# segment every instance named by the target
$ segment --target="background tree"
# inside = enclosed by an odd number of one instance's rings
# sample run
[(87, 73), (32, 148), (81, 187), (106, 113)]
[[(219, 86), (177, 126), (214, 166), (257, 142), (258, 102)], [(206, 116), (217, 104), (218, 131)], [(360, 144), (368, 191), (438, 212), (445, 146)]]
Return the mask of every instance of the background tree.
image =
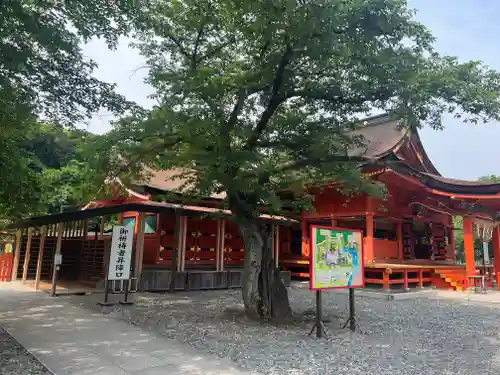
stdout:
[(500, 183), (500, 176), (499, 176), (492, 174), (491, 175), (483, 176), (478, 179), (479, 182), (492, 183)]
[(0, 8), (0, 171), (3, 180), (0, 186), (0, 214), (9, 216), (26, 214), (34, 210), (33, 205), (37, 187), (29, 168), (29, 157), (18, 150), (16, 145), (21, 142), (32, 125), (40, 118), (51, 123), (74, 126), (101, 108), (117, 114), (132, 106), (121, 96), (116, 94), (114, 85), (98, 80), (91, 75), (97, 64), (83, 57), (80, 45), (94, 36), (104, 38), (111, 49), (116, 45), (118, 37), (129, 30), (128, 26), (138, 9), (136, 2), (122, 1), (78, 0), (56, 1), (4, 0)]
[(11, 163), (1, 165), (0, 169), (5, 170), (6, 181), (18, 183), (14, 186), (0, 190), (0, 192), (12, 192), (10, 205), (0, 206), (0, 217), (15, 218), (16, 214), (28, 212), (33, 215), (60, 211), (62, 207), (69, 206), (75, 207), (94, 198), (96, 191), (102, 183), (102, 179), (96, 173), (99, 156), (96, 152), (95, 146), (102, 137), (85, 131), (73, 129), (66, 129), (62, 127), (34, 121), (25, 133), (15, 132), (6, 137), (8, 148), (2, 146), (0, 150), (5, 152), (5, 160)]
[(62, 127), (46, 124), (38, 124), (32, 127), (24, 143), (20, 146), (29, 157), (30, 161), (29, 167), (37, 174), (40, 187), (38, 202), (38, 209), (40, 213), (53, 212), (58, 212), (65, 207), (69, 206), (74, 208), (92, 199), (101, 182), (100, 177), (95, 172), (95, 160), (100, 157), (95, 152), (94, 144), (102, 137), (79, 129), (66, 129)]
[(13, 126), (1, 128), (0, 131), (0, 220), (14, 217), (22, 213), (36, 211), (40, 190), (40, 186), (39, 179), (35, 171), (30, 168), (30, 160), (28, 156), (20, 146), (25, 142), (25, 135), (22, 128), (20, 129)]
[(323, 181), (337, 181), (348, 191), (375, 193), (380, 190), (362, 176), (357, 167), (360, 161), (371, 162), (364, 157), (364, 141), (352, 133), (359, 125), (359, 120), (374, 110), (386, 111), (401, 121), (401, 126), (415, 127), (427, 124), (435, 128), (441, 128), (441, 114), (451, 111), (464, 120), (474, 122), (498, 119), (500, 75), (476, 62), (461, 63), (452, 57), (440, 56), (433, 49), (433, 37), (424, 26), (413, 20), (413, 14), (404, 0), (369, 1), (363, 0), (185, 0), (181, 1), (153, 0), (140, 16), (136, 26), (137, 47), (146, 58), (149, 69), (148, 81), (155, 89), (160, 104), (146, 115), (126, 118), (119, 122), (110, 136), (115, 151), (133, 167), (134, 162), (158, 169), (181, 167), (186, 180), (185, 192), (201, 196), (223, 191), (227, 192), (227, 203), (244, 240), (245, 264), (243, 279), (243, 300), (248, 316), (284, 318), (291, 315), (287, 295), (277, 271), (270, 260), (268, 234), (258, 220), (259, 207), (264, 206), (273, 212), (281, 212), (288, 207), (307, 206), (307, 186)]

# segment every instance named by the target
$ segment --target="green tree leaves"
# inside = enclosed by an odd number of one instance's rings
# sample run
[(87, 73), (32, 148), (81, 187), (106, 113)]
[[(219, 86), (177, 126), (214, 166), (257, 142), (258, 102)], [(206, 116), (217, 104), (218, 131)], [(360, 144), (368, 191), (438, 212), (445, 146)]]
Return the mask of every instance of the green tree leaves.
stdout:
[[(40, 189), (40, 185), (34, 172), (51, 165), (51, 160), (69, 162), (58, 155), (53, 155), (52, 143), (44, 146), (47, 152), (45, 156), (38, 155), (42, 165), (36, 168), (31, 157), (34, 149), (43, 145), (23, 146), (27, 136), (33, 129), (37, 129), (39, 119), (58, 126), (75, 126), (103, 107), (116, 115), (136, 107), (115, 92), (113, 84), (97, 80), (92, 74), (96, 64), (83, 56), (80, 45), (94, 36), (104, 38), (112, 49), (116, 45), (118, 37), (128, 32), (132, 21), (140, 8), (136, 2), (122, 1), (76, 0), (60, 1), (38, 0), (5, 0), (0, 7), (0, 175), (2, 179), (0, 186), (0, 215), (21, 215), (36, 212)], [(46, 141), (42, 138), (37, 138), (41, 143)]]
[(499, 176), (492, 174), (491, 175), (483, 176), (478, 179), (479, 182), (482, 182), (486, 184), (493, 184), (500, 183), (500, 176)]
[(148, 81), (156, 90), (159, 105), (146, 115), (119, 121), (111, 138), (122, 157), (156, 168), (182, 167), (194, 172), (195, 183), (192, 187), (200, 196), (225, 189), (231, 201), (247, 206), (250, 214), (261, 204), (282, 209), (280, 192), (292, 186), (303, 188), (318, 181), (335, 180), (354, 190), (372, 192), (379, 190), (357, 172), (358, 162), (366, 159), (363, 152), (364, 140), (353, 132), (360, 124), (358, 120), (374, 110), (386, 111), (401, 119), (402, 126), (441, 126), (441, 113), (452, 111), (465, 120), (475, 122), (498, 118), (500, 75), (476, 62), (462, 63), (451, 57), (437, 55), (432, 46), (433, 37), (424, 26), (413, 20), (413, 13), (404, 0), (374, 1), (354, 0), (336, 1), (330, 0), (306, 1), (191, 0), (177, 1), (155, 0), (141, 13), (135, 26), (137, 46), (146, 58), (150, 71)]
[(93, 36), (106, 38), (110, 46), (114, 46), (119, 35), (127, 30), (126, 25), (127, 15), (133, 16), (133, 7), (118, 6), (129, 2), (73, 1), (56, 2), (50, 1), (8, 0), (3, 2), (0, 12), (0, 57), (0, 86), (2, 91), (14, 91), (30, 105), (34, 112), (54, 121), (59, 121), (73, 125), (89, 116), (92, 112), (105, 108), (117, 114), (122, 112), (124, 106), (129, 105), (124, 98), (114, 92), (114, 85), (100, 81), (91, 76), (96, 64), (84, 58), (79, 44)]

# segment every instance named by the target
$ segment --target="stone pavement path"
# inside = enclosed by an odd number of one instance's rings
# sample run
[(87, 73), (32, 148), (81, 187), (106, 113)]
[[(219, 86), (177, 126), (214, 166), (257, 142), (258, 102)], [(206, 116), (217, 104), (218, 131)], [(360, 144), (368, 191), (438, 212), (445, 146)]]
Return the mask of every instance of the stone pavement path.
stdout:
[(147, 375), (164, 374), (175, 375), (179, 374), (188, 375), (194, 374), (213, 375), (244, 375), (249, 373), (236, 368), (228, 362), (211, 357), (181, 345), (177, 341), (157, 336), (120, 320), (94, 313), (66, 302), (63, 297), (52, 298), (42, 292), (35, 292), (16, 284), (5, 284), (0, 287), (0, 324), (22, 345), (56, 375), (72, 374), (77, 375), (89, 374), (100, 375), (129, 375), (138, 374)]

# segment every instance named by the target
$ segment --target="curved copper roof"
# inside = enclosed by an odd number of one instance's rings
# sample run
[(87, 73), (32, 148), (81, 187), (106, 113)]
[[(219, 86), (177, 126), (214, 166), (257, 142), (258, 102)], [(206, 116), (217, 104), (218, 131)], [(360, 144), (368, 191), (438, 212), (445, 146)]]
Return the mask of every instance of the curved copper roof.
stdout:
[(390, 120), (388, 115), (386, 114), (362, 120), (362, 125), (357, 129), (349, 133), (355, 136), (363, 136), (365, 145), (349, 151), (351, 155), (363, 156), (368, 159), (372, 158), (379, 159), (398, 149), (408, 136), (408, 130), (399, 126), (397, 120)]
[[(493, 195), (500, 194), (500, 183), (494, 183), (486, 181), (470, 181), (444, 177), (440, 174), (434, 166), (426, 153), (417, 130), (418, 129), (405, 130), (400, 127), (397, 121), (391, 120), (388, 115), (381, 115), (366, 120), (364, 125), (357, 132), (365, 137), (368, 146), (366, 156), (374, 158), (378, 160), (392, 156), (403, 164), (396, 169), (405, 171), (409, 175), (416, 177), (429, 188), (443, 191), (451, 194), (488, 195)], [(399, 151), (405, 145), (411, 146), (413, 150), (419, 157), (424, 170), (405, 159)]]

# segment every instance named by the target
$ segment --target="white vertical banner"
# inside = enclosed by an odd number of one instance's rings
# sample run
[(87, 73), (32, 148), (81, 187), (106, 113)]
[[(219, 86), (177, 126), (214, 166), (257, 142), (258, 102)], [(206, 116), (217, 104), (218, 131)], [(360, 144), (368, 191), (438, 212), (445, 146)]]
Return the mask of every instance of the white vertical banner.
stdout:
[(487, 241), (483, 242), (483, 251), (484, 263), (488, 265), (490, 264), (489, 249), (489, 245)]
[(115, 225), (113, 229), (110, 257), (108, 272), (108, 280), (127, 280), (130, 278), (131, 258), (132, 254), (133, 234), (134, 236), (133, 230), (123, 225)]

